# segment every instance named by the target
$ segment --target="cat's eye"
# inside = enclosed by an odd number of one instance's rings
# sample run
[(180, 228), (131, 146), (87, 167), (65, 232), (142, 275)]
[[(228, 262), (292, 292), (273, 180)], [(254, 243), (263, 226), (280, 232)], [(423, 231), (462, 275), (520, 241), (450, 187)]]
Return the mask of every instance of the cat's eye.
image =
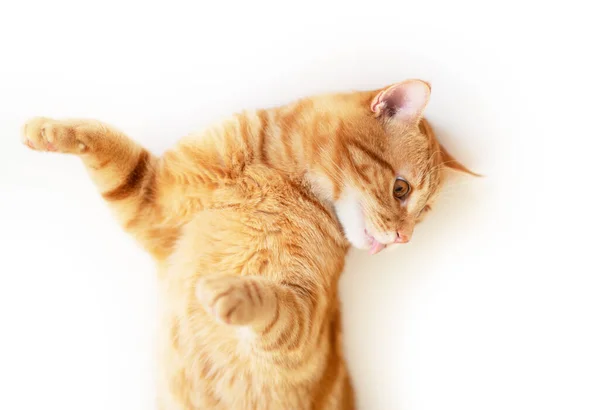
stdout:
[(395, 181), (394, 185), (393, 194), (396, 199), (405, 199), (406, 197), (409, 193), (411, 189), (409, 183), (405, 180), (401, 178), (397, 178)]

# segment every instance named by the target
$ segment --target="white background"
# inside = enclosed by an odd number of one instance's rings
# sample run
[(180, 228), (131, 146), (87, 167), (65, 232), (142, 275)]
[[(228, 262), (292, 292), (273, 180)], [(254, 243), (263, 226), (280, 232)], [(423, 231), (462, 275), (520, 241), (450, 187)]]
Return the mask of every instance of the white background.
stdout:
[(441, 410), (600, 409), (600, 292), (597, 203), (599, 134), (598, 127), (598, 30), (593, 11), (573, 1), (559, 7), (546, 2), (417, 2), (364, 1), (360, 4), (289, 2), (274, 4), (210, 2), (152, 4), (148, 2), (21, 1), (0, 6), (0, 409), (146, 410), (154, 408), (153, 354), (156, 296), (152, 262), (117, 226), (76, 158), (30, 152), (19, 143), (19, 126), (32, 115), (98, 118), (117, 125), (158, 154), (188, 132), (237, 110), (274, 105), (319, 92), (374, 88), (416, 76), (432, 83), (432, 100), (427, 112), (446, 147), (468, 166), (487, 177), (455, 179), (428, 220), (417, 229), (413, 242), (391, 254), (351, 253), (342, 284), (348, 357), (361, 409)]

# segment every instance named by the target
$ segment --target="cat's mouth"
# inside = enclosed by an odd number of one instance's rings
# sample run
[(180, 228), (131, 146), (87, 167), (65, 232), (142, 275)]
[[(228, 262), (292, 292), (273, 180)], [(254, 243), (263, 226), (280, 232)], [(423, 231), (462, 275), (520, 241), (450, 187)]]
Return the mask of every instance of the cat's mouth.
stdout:
[(364, 232), (367, 238), (367, 240), (370, 246), (369, 253), (370, 255), (374, 255), (378, 253), (387, 247), (387, 244), (380, 243), (380, 242), (375, 239), (365, 228)]

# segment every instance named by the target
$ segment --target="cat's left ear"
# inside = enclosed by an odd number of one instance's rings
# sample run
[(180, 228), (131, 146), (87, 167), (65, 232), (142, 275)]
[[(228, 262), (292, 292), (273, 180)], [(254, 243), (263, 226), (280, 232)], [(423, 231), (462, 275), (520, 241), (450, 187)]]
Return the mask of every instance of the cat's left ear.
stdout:
[(406, 122), (415, 123), (421, 119), (424, 110), (429, 100), (431, 89), (429, 84), (421, 80), (412, 79), (391, 86), (381, 91), (371, 102), (371, 110), (378, 115), (384, 114), (389, 116)]
[(454, 158), (440, 143), (439, 145), (441, 154), (442, 162), (446, 168), (455, 171), (468, 174), (477, 177), (481, 177), (481, 175), (474, 172), (470, 170), (465, 166)]

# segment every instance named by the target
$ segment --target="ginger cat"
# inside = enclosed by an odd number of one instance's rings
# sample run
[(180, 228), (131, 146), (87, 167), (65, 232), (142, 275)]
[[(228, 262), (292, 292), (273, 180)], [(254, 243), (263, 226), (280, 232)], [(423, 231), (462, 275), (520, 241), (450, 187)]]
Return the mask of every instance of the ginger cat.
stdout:
[(409, 241), (415, 224), (427, 213), (442, 183), (446, 166), (469, 173), (440, 146), (422, 114), (431, 94), (428, 83), (412, 79), (380, 90), (318, 96), (297, 101), (287, 106), (238, 114), (198, 135), (187, 136), (175, 148), (158, 158), (112, 127), (96, 121), (36, 118), (24, 125), (23, 142), (32, 149), (75, 154), (81, 158), (95, 184), (125, 230), (133, 235), (157, 262), (161, 293), (160, 367), (158, 398), (160, 410), (251, 409), (354, 409), (352, 386), (343, 358), (337, 285), (349, 244), (375, 253), (390, 245)]

